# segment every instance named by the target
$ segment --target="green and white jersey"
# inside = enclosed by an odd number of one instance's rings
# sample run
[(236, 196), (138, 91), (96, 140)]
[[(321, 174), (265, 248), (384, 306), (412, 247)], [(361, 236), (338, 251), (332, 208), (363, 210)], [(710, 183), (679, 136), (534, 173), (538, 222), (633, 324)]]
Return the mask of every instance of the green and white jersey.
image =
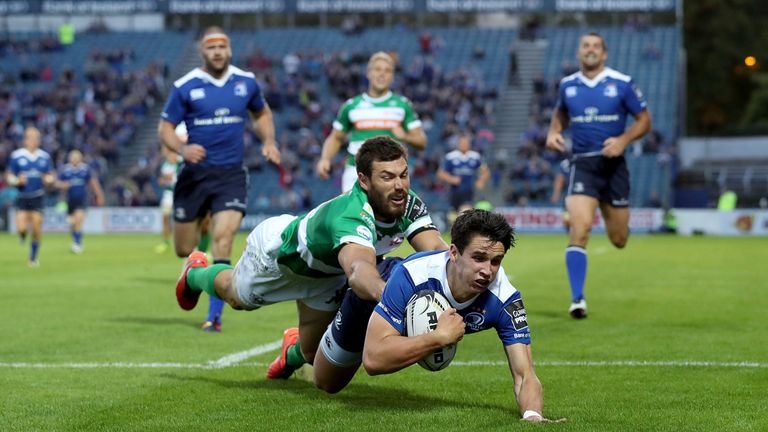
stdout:
[(386, 224), (376, 220), (366, 193), (357, 182), (350, 191), (320, 205), (305, 215), (294, 219), (283, 231), (281, 237), (283, 242), (278, 253), (277, 263), (286, 266), (299, 275), (314, 277), (329, 277), (345, 274), (338, 261), (338, 254), (342, 245), (349, 243), (354, 243), (374, 249), (378, 257), (395, 250), (406, 239), (410, 240), (416, 234), (426, 230), (436, 229), (424, 203), (413, 191), (409, 191), (405, 214), (392, 223)]
[(166, 158), (161, 165), (160, 172), (161, 176), (172, 175), (172, 182), (169, 184), (163, 186), (163, 189), (172, 191), (176, 183), (179, 172), (180, 173), (183, 163), (183, 159), (179, 156), (176, 163), (169, 163)]
[(365, 140), (374, 136), (385, 135), (395, 138), (390, 129), (399, 125), (406, 131), (421, 127), (422, 123), (413, 109), (411, 102), (402, 96), (390, 92), (379, 98), (374, 98), (364, 93), (346, 101), (341, 108), (333, 124), (333, 128), (347, 134), (349, 139), (347, 164), (354, 167), (354, 157)]

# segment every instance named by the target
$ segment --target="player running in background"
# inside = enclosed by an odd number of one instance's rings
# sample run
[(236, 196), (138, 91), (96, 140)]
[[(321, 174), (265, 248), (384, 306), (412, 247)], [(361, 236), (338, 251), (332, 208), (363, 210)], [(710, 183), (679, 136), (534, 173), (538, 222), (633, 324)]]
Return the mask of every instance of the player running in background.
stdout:
[(45, 192), (45, 187), (54, 184), (55, 178), (52, 161), (50, 155), (40, 148), (41, 135), (38, 129), (33, 127), (29, 127), (24, 130), (23, 143), (24, 147), (16, 150), (11, 154), (10, 161), (6, 174), (6, 181), (9, 186), (15, 186), (19, 191), (16, 201), (16, 214), (15, 221), (20, 240), (23, 244), (30, 228), (32, 232), (28, 264), (30, 268), (39, 266), (38, 255), (41, 239), (42, 230)]
[(83, 233), (82, 228), (85, 217), (88, 200), (88, 187), (94, 195), (96, 206), (104, 206), (104, 194), (97, 177), (93, 175), (92, 171), (88, 165), (84, 162), (82, 153), (77, 149), (69, 151), (68, 161), (59, 172), (57, 187), (66, 191), (67, 212), (72, 238), (70, 249), (73, 253), (80, 254), (84, 250), (82, 242)]
[[(504, 217), (484, 210), (470, 209), (460, 215), (452, 226), (450, 250), (414, 254), (395, 267), (387, 282), (382, 298), (371, 317), (367, 331), (363, 355), (363, 365), (370, 375), (393, 373), (417, 362), (441, 348), (458, 343), (465, 334), (494, 329), (502, 342), (514, 383), (514, 392), (522, 419), (533, 422), (544, 422), (542, 386), (535, 372), (530, 345), (531, 341), (526, 311), (521, 295), (510, 283), (505, 274), (502, 264), (505, 254), (514, 244), (514, 232)], [(415, 337), (406, 337), (405, 321), (407, 304), (413, 295), (424, 289), (440, 292), (452, 306), (440, 315), (434, 331)]]
[(171, 219), (173, 211), (173, 192), (177, 179), (178, 173), (181, 169), (183, 162), (182, 157), (165, 146), (161, 146), (161, 151), (163, 159), (161, 164), (158, 179), (158, 183), (163, 189), (160, 206), (162, 217), (162, 242), (155, 247), (155, 252), (160, 254), (166, 252), (171, 245), (170, 241), (172, 224)]
[(358, 181), (350, 191), (320, 205), (304, 216), (283, 215), (267, 219), (256, 227), (248, 237), (246, 248), (234, 269), (228, 265), (215, 264), (209, 267), (205, 255), (195, 251), (190, 257), (187, 268), (181, 275), (176, 288), (178, 304), (187, 311), (194, 308), (201, 291), (222, 298), (235, 309), (253, 310), (269, 304), (290, 300), (297, 300), (299, 327), (284, 331), (282, 352), (269, 368), (267, 378), (287, 378), (304, 363), (313, 363), (322, 336), (338, 309), (346, 290), (346, 282), (364, 300), (379, 299), (384, 286), (376, 266), (377, 258), (396, 249), (406, 239), (416, 251), (447, 249), (422, 200), (410, 189), (407, 154), (403, 146), (385, 135), (366, 140), (357, 154)]
[(489, 171), (480, 154), (472, 149), (472, 135), (464, 131), (459, 137), (457, 149), (446, 154), (443, 164), (437, 172), (437, 177), (450, 185), (450, 202), (454, 211), (458, 212), (461, 207), (465, 205), (474, 206), (474, 191), (483, 189), (489, 177)]
[(342, 177), (342, 192), (349, 191), (354, 185), (358, 176), (355, 166), (355, 154), (366, 139), (380, 135), (386, 135), (396, 139), (404, 144), (408, 144), (417, 149), (425, 149), (427, 142), (427, 138), (422, 128), (422, 124), (408, 99), (390, 91), (394, 76), (395, 62), (389, 54), (377, 51), (369, 60), (366, 75), (369, 83), (367, 92), (346, 101), (341, 108), (333, 125), (333, 129), (323, 144), (321, 156), (316, 165), (316, 171), (319, 177), (325, 180), (329, 178), (332, 160), (348, 137), (349, 141), (345, 167)]
[[(175, 82), (163, 112), (159, 127), (160, 142), (183, 158), (185, 162), (174, 189), (174, 242), (176, 254), (180, 257), (187, 257), (199, 242), (202, 219), (211, 212), (212, 252), (215, 264), (229, 265), (233, 240), (246, 210), (247, 188), (247, 171), (243, 165), (245, 123), (251, 119), (256, 133), (262, 142), (262, 155), (277, 165), (280, 161), (280, 153), (275, 142), (275, 132), (272, 114), (253, 73), (244, 71), (230, 64), (232, 54), (229, 37), (218, 27), (209, 27), (202, 35), (199, 46), (204, 66), (194, 69)], [(209, 317), (213, 316), (220, 328), (224, 303), (212, 295), (209, 307)], [(176, 134), (175, 128), (181, 122), (185, 122), (188, 133), (188, 143), (184, 143)]]
[[(617, 249), (626, 246), (629, 234), (629, 174), (623, 152), (628, 144), (644, 135), (651, 128), (651, 119), (641, 92), (630, 77), (605, 66), (607, 48), (603, 37), (596, 33), (589, 33), (581, 36), (577, 53), (580, 61), (580, 71), (563, 78), (560, 82), (558, 101), (554, 110), (546, 142), (548, 148), (562, 152), (566, 151), (562, 130), (570, 126), (572, 132), (573, 154), (566, 207), (570, 217), (570, 239), (565, 256), (572, 297), (569, 313), (574, 318), (581, 319), (587, 317), (587, 306), (584, 294), (584, 286), (587, 270), (587, 256), (586, 249), (596, 209), (600, 208), (610, 241)], [(626, 129), (627, 114), (635, 117), (635, 123)]]

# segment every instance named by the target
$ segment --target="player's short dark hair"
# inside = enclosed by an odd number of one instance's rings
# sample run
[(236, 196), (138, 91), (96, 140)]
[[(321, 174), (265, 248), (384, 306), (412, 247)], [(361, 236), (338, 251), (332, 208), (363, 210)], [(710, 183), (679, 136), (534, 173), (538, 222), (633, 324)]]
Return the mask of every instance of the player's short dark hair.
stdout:
[(594, 32), (589, 32), (582, 35), (582, 37), (589, 36), (598, 37), (601, 41), (603, 49), (606, 53), (608, 50), (607, 45), (605, 39), (600, 33), (596, 32), (592, 31)]
[(461, 213), (455, 221), (451, 229), (451, 234), (452, 242), (461, 254), (474, 236), (479, 235), (487, 238), (493, 242), (500, 242), (504, 247), (505, 254), (510, 248), (514, 246), (515, 238), (514, 230), (507, 221), (504, 216), (500, 214), (478, 209), (471, 209)]
[(367, 177), (371, 177), (372, 173), (372, 167), (374, 162), (385, 162), (394, 161), (403, 158), (407, 160), (407, 152), (405, 147), (390, 137), (385, 135), (382, 135), (366, 139), (355, 156), (355, 161), (357, 172), (363, 174)]

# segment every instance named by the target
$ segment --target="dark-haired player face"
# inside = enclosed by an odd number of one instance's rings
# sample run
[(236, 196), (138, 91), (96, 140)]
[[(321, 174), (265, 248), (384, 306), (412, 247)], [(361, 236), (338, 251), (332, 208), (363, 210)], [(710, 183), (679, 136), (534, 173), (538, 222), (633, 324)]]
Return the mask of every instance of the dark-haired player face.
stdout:
[(581, 68), (587, 71), (599, 69), (603, 67), (607, 56), (602, 38), (594, 35), (584, 35), (580, 40), (578, 52), (578, 57), (581, 64)]
[(366, 178), (362, 184), (363, 188), (367, 190), (369, 202), (377, 219), (384, 221), (392, 221), (405, 214), (410, 181), (407, 162), (403, 157), (396, 160), (385, 162), (375, 160), (372, 164), (372, 173), (370, 178)]
[(455, 245), (451, 245), (451, 258), (455, 265), (459, 286), (451, 287), (454, 294), (463, 298), (456, 297), (458, 301), (465, 301), (472, 297), (485, 291), (495, 279), (505, 255), (504, 245), (500, 242), (492, 241), (485, 236), (474, 235), (461, 254)]

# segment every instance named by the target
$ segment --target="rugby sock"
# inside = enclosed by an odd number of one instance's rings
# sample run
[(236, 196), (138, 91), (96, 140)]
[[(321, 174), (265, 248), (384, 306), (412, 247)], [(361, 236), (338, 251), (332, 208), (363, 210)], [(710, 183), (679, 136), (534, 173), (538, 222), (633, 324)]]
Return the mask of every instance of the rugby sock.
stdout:
[[(217, 296), (212, 295), (209, 299), (209, 307), (207, 321), (214, 322), (218, 316), (219, 322), (220, 324), (225, 302)], [(227, 259), (214, 259), (214, 265), (228, 265), (231, 269), (231, 261)], [(207, 244), (210, 237), (209, 235), (205, 235), (206, 248), (207, 248)], [(203, 241), (201, 238), (201, 244)]]
[(81, 245), (82, 241), (82, 232), (80, 231), (73, 231), (72, 234), (73, 240), (77, 245)]
[(36, 261), (37, 259), (38, 252), (39, 248), (39, 242), (35, 240), (32, 240), (31, 243), (30, 256), (29, 260), (32, 261)]
[[(207, 252), (207, 251), (209, 247), (211, 237), (208, 233), (202, 235), (199, 242), (197, 246), (197, 250), (205, 252)], [(230, 260), (221, 260), (227, 262), (221, 262), (226, 264), (230, 264)], [(220, 263), (217, 260), (216, 263)]]
[(296, 340), (298, 341), (293, 345), (288, 348), (286, 354), (286, 366), (291, 368), (296, 369), (300, 367), (306, 363), (300, 348), (300, 341)]
[(585, 248), (578, 246), (570, 246), (566, 248), (565, 260), (572, 294), (572, 302), (578, 302), (585, 298), (583, 293), (587, 270), (587, 254)]
[(233, 268), (232, 266), (223, 264), (215, 264), (208, 267), (202, 267), (190, 268), (187, 274), (187, 285), (192, 289), (198, 291), (203, 291), (207, 293), (212, 297), (219, 298), (215, 291), (215, 287), (214, 282), (217, 275), (224, 270)]

